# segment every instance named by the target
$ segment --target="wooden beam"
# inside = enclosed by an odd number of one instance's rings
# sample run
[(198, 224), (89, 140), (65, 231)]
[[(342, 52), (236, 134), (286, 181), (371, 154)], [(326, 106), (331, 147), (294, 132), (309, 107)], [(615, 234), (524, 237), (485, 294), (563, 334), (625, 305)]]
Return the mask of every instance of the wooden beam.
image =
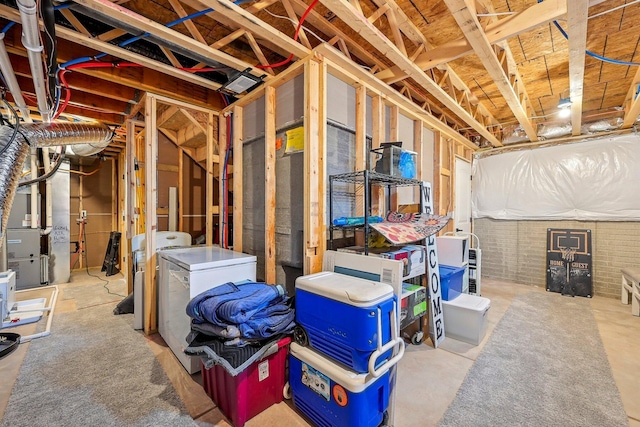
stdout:
[(584, 72), (587, 31), (589, 0), (572, 0), (567, 2), (567, 17), (569, 52), (569, 81), (571, 105), (572, 136), (576, 136), (581, 134), (583, 95), (584, 89)]
[[(367, 152), (366, 135), (366, 87), (362, 85), (356, 87), (355, 100), (355, 151), (355, 170), (360, 171), (366, 169)], [(365, 213), (364, 208), (364, 188), (359, 186), (355, 195), (356, 199), (355, 205), (356, 207), (356, 216), (363, 216)]]
[[(148, 58), (142, 55), (134, 53), (109, 43), (103, 42), (97, 39), (88, 37), (75, 31), (56, 24), (56, 36), (63, 39), (68, 40), (86, 47), (100, 51), (128, 61), (136, 63), (170, 76), (210, 89), (217, 90), (221, 85), (188, 72), (180, 70), (166, 64)], [(18, 11), (7, 6), (0, 5), (0, 17), (16, 22), (20, 22), (20, 16)], [(85, 0), (89, 2), (98, 0)]]
[[(148, 131), (145, 134), (145, 222), (145, 250), (146, 266), (156, 266), (157, 195), (157, 171), (156, 164), (157, 160), (158, 144), (156, 121), (156, 98), (150, 94), (146, 99), (145, 112), (145, 127)], [(147, 335), (157, 331), (157, 301), (156, 268), (151, 268), (145, 273), (144, 294), (144, 330)]]
[(255, 16), (228, 0), (197, 0), (202, 4), (208, 8), (212, 8), (225, 15), (229, 19), (242, 28), (253, 33), (257, 37), (281, 46), (298, 58), (304, 57), (310, 53), (310, 50), (283, 33), (271, 26), (256, 18)]
[(325, 99), (326, 79), (327, 71), (324, 63), (312, 58), (305, 63), (305, 99), (304, 130), (305, 134), (304, 167), (304, 264), (303, 273), (308, 274), (322, 271), (322, 257), (326, 247), (325, 206), (326, 182), (324, 161), (326, 146), (325, 136), (326, 122), (326, 106)]
[(212, 113), (207, 114), (206, 135), (206, 168), (205, 172), (207, 177), (205, 185), (206, 196), (205, 204), (206, 202), (205, 214), (206, 212), (205, 226), (207, 231), (206, 236), (206, 245), (213, 245), (213, 232), (214, 224), (213, 217), (215, 208), (217, 207), (219, 213), (219, 204), (214, 207), (214, 187), (215, 183), (214, 178), (214, 150), (216, 143), (214, 135), (214, 117)]
[(86, 36), (91, 37), (91, 33), (87, 30), (77, 17), (75, 16), (71, 10), (67, 8), (59, 9), (59, 11), (76, 30)]
[(496, 55), (490, 42), (485, 34), (476, 16), (475, 9), (470, 8), (466, 0), (445, 0), (445, 2), (462, 31), (503, 96), (518, 121), (531, 141), (538, 141), (536, 130), (532, 123), (526, 108), (521, 102), (519, 95), (514, 89), (499, 60)]
[[(383, 97), (379, 95), (373, 95), (372, 100), (372, 149), (376, 149), (380, 147), (382, 142), (384, 142), (386, 133), (385, 130), (385, 111), (386, 109)], [(380, 186), (376, 186), (371, 194), (371, 201), (372, 215), (376, 215), (383, 216), (386, 212), (385, 207), (380, 205), (380, 201), (384, 200), (384, 188)]]
[[(194, 39), (195, 39), (201, 43), (206, 44), (206, 41), (193, 22), (189, 19), (182, 22), (185, 26)], [(181, 3), (177, 0), (169, 0), (170, 4), (178, 16), (181, 18), (188, 16), (188, 15)]]
[(182, 65), (177, 58), (170, 49), (167, 48), (163, 46), (158, 46), (159, 48), (167, 58), (173, 66), (177, 68), (181, 68), (183, 66)]
[[(291, 20), (291, 23), (295, 29), (299, 24), (299, 20), (289, 0), (280, 0), (288, 16)], [(299, 38), (302, 44), (309, 49), (313, 49), (309, 41), (305, 32), (304, 28), (301, 27), (299, 34)]]
[(172, 29), (107, 0), (73, 0), (77, 3), (89, 8), (98, 13), (139, 29), (159, 38), (181, 46), (187, 48), (192, 52), (202, 57), (209, 58), (213, 61), (223, 64), (238, 70), (242, 70), (249, 69), (251, 74), (259, 76), (264, 73), (260, 70), (255, 68), (250, 64), (240, 60), (226, 53), (210, 47), (205, 43), (200, 42)]
[[(233, 232), (234, 250), (241, 252), (243, 248), (243, 168), (243, 108), (234, 106), (232, 115), (233, 119), (233, 139), (232, 143), (233, 149), (233, 164), (234, 168), (233, 175), (233, 212), (234, 228)], [(222, 121), (224, 116), (220, 116)]]
[(265, 249), (265, 276), (266, 283), (276, 284), (276, 241), (275, 237), (276, 215), (276, 161), (275, 157), (276, 153), (276, 89), (270, 85), (265, 88), (265, 95), (264, 99), (265, 105), (265, 188), (265, 235), (264, 239)]
[(391, 61), (397, 64), (402, 70), (411, 75), (414, 80), (442, 102), (449, 109), (467, 123), (494, 146), (502, 145), (499, 140), (448, 94), (430, 78), (405, 55), (383, 34), (365, 18), (357, 13), (351, 5), (344, 0), (321, 0), (323, 4), (331, 10), (354, 30), (356, 31)]
[[(487, 26), (484, 32), (491, 44), (508, 39), (559, 18), (567, 13), (566, 0), (547, 0), (536, 4), (524, 10)], [(415, 61), (416, 65), (423, 71), (441, 64), (452, 61), (466, 55), (473, 53), (473, 48), (467, 39), (463, 37), (446, 43), (422, 54)], [(377, 73), (377, 77), (385, 81), (389, 79), (396, 79), (403, 76), (407, 76), (399, 66), (395, 66)]]
[(625, 98), (624, 105), (625, 113), (622, 128), (631, 128), (637, 120), (640, 113), (640, 67), (635, 75)]
[[(252, 33), (248, 32), (245, 32), (245, 37), (249, 43), (250, 46), (257, 58), (261, 65), (269, 65), (269, 62), (257, 42)], [(264, 71), (273, 76), (275, 74), (272, 68), (266, 68)]]

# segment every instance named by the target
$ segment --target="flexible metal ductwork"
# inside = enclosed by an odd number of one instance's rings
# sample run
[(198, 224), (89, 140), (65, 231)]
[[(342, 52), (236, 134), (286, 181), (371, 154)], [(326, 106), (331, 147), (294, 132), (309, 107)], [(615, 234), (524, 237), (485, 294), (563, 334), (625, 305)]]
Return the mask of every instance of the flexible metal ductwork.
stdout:
[(20, 176), (22, 171), (22, 167), (29, 150), (29, 146), (48, 147), (62, 145), (70, 145), (74, 148), (74, 153), (83, 152), (78, 155), (87, 155), (94, 154), (104, 149), (112, 139), (113, 133), (109, 127), (100, 123), (79, 123), (65, 122), (41, 123), (24, 124), (20, 126), (20, 131), (13, 137), (14, 129), (7, 126), (0, 127), (0, 151), (6, 149), (0, 157), (0, 213), (1, 217), (0, 230), (0, 236), (4, 235), (4, 231)]
[(29, 152), (29, 146), (25, 140), (18, 134), (12, 139), (14, 131), (11, 127), (4, 126), (0, 128), (0, 148), (3, 152), (0, 158), (0, 236), (3, 235), (7, 223), (13, 200), (22, 171), (22, 166)]
[(75, 154), (83, 156), (95, 154), (101, 151), (108, 145), (112, 138), (113, 132), (110, 128), (101, 123), (95, 122), (86, 123), (64, 122), (54, 122), (52, 123), (43, 123), (25, 124), (20, 127), (21, 133), (29, 142), (32, 146), (43, 147), (50, 147), (62, 145), (70, 145)]

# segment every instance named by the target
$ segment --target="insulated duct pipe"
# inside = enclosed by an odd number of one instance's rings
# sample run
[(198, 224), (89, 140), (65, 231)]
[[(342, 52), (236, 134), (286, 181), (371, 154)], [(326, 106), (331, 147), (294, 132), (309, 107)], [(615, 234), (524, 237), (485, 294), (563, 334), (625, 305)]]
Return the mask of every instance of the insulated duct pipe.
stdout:
[(37, 14), (37, 8), (35, 0), (17, 0), (17, 5), (20, 12), (22, 27), (22, 42), (27, 50), (31, 73), (34, 84), (37, 101), (38, 109), (44, 122), (48, 124), (51, 120), (51, 114), (47, 99), (48, 99), (46, 90), (42, 59), (43, 46), (40, 42), (40, 35)]
[(32, 123), (29, 110), (23, 97), (8, 55), (4, 41), (5, 33), (0, 33), (0, 70), (4, 77), (9, 90), (13, 96), (15, 104), (20, 111), (23, 119), (27, 123)]
[(7, 223), (13, 200), (22, 171), (22, 166), (29, 152), (29, 146), (19, 133), (14, 136), (14, 129), (8, 126), (4, 126), (0, 128), (0, 150), (4, 150), (0, 158), (0, 236), (4, 236), (5, 228)]
[(35, 123), (22, 125), (19, 133), (15, 133), (13, 128), (6, 126), (0, 127), (0, 150), (3, 150), (0, 160), (0, 238), (4, 233), (7, 221), (24, 162), (29, 152), (29, 145), (27, 141), (34, 147), (48, 147), (62, 145), (84, 145), (93, 150), (101, 150), (106, 147), (112, 138), (113, 133), (109, 127), (100, 123), (82, 123), (68, 122), (56, 123)]

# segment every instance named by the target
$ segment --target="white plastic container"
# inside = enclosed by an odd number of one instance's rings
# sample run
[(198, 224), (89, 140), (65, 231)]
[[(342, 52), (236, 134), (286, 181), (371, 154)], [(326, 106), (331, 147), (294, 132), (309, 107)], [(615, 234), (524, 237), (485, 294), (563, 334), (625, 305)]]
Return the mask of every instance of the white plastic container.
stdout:
[(454, 235), (452, 236), (449, 235), (437, 237), (436, 239), (438, 254), (438, 262), (441, 264), (456, 267), (462, 267), (468, 265), (469, 256), (470, 238), (468, 235), (462, 236)]
[(490, 307), (490, 300), (483, 297), (465, 294), (461, 294), (452, 300), (448, 301), (442, 301), (443, 309), (445, 332), (446, 337), (469, 343), (478, 346), (486, 334), (488, 322), (488, 314)]

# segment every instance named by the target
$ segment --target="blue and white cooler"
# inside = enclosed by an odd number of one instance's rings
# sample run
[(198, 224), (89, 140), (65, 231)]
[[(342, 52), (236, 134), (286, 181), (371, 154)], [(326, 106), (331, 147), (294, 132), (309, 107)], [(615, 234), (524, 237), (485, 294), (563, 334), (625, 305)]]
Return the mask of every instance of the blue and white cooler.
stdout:
[(319, 427), (343, 427), (347, 426), (370, 427), (379, 427), (383, 421), (389, 404), (390, 384), (390, 365), (386, 366), (377, 377), (366, 373), (357, 373), (333, 361), (310, 348), (293, 343), (290, 347), (289, 366), (289, 378), (294, 405)]
[(332, 272), (322, 272), (296, 278), (296, 321), (298, 325), (294, 335), (296, 342), (304, 346), (308, 344), (313, 348), (358, 373), (368, 373), (376, 377), (400, 359), (404, 351), (404, 342), (399, 336), (397, 317), (397, 299), (391, 286), (383, 283)]

